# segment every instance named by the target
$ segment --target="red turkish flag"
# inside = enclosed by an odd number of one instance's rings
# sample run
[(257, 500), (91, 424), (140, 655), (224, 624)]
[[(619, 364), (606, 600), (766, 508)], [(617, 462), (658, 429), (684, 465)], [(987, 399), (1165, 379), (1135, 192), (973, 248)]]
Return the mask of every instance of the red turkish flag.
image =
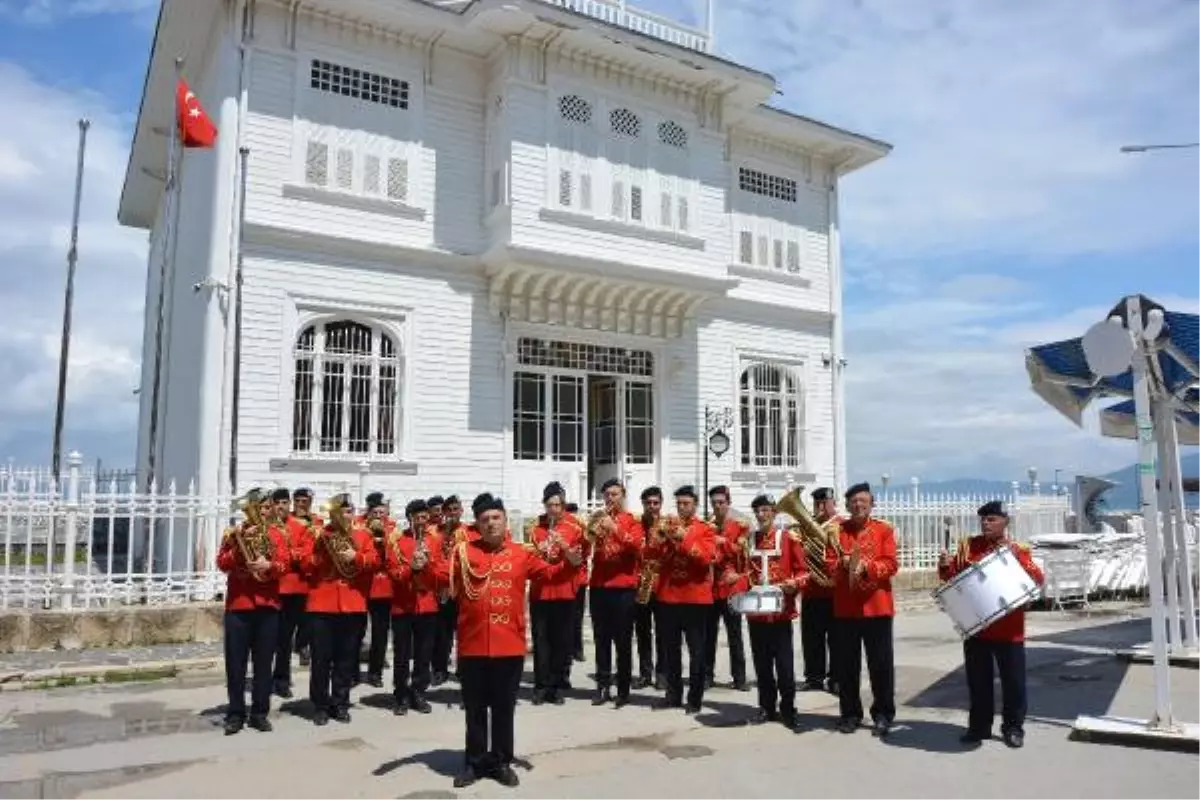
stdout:
[(185, 148), (211, 148), (215, 143), (218, 132), (216, 127), (184, 80), (178, 79), (176, 105), (178, 118), (177, 122), (182, 143)]

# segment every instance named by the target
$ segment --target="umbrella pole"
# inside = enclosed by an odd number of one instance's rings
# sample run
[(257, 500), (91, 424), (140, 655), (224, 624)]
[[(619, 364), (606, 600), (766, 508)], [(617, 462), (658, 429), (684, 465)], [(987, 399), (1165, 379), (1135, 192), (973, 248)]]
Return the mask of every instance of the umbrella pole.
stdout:
[(1181, 644), (1178, 554), (1176, 546), (1175, 526), (1172, 505), (1172, 490), (1173, 476), (1166, 454), (1165, 438), (1169, 421), (1174, 417), (1168, 401), (1156, 396), (1152, 401), (1152, 417), (1156, 442), (1156, 453), (1158, 469), (1157, 493), (1158, 511), (1163, 546), (1167, 631), (1167, 647), (1170, 655), (1179, 652)]
[(1187, 538), (1186, 510), (1183, 499), (1182, 480), (1178, 444), (1178, 426), (1174, 409), (1170, 401), (1165, 399), (1160, 406), (1163, 412), (1160, 439), (1160, 462), (1163, 466), (1167, 514), (1165, 518), (1173, 537), (1175, 555), (1174, 562), (1175, 569), (1171, 584), (1178, 587), (1178, 594), (1181, 601), (1182, 621), (1182, 641), (1184, 650), (1194, 652), (1197, 648), (1197, 630), (1196, 609), (1190, 548)]
[(1146, 347), (1140, 297), (1131, 296), (1126, 299), (1127, 325), (1136, 345), (1131, 367), (1133, 381), (1138, 450), (1139, 505), (1144, 524), (1151, 607), (1151, 623), (1155, 705), (1155, 712), (1149, 723), (1150, 729), (1173, 730), (1164, 592), (1163, 557), (1158, 516), (1155, 459), (1156, 444), (1151, 409)]

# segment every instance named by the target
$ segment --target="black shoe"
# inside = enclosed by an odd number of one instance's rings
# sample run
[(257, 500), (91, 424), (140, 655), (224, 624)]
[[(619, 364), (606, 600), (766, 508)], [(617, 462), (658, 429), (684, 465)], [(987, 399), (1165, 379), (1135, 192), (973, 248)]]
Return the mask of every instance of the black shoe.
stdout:
[(546, 698), (543, 692), (539, 690), (534, 690), (531, 701), (534, 706), (540, 706), (544, 704), (546, 700)]
[(665, 691), (667, 684), (666, 679), (664, 675), (658, 674), (655, 678), (654, 682), (654, 686), (656, 690), (661, 691)]
[(561, 706), (565, 704), (565, 700), (561, 694), (554, 692), (547, 698), (550, 703), (557, 706)]
[(861, 721), (856, 719), (842, 718), (836, 723), (836, 730), (841, 733), (846, 734), (852, 734), (856, 732), (860, 725)]
[(982, 733), (974, 732), (969, 730), (961, 735), (959, 739), (960, 743), (971, 745), (976, 745), (981, 744), (984, 740), (988, 740), (992, 738), (991, 732)]
[(492, 776), (495, 781), (506, 787), (517, 787), (520, 783), (519, 778), (516, 773), (510, 765), (504, 764), (493, 771)]
[(749, 691), (749, 686), (745, 678), (740, 680), (735, 680), (732, 685), (732, 689), (739, 692), (744, 692)]
[(1009, 747), (1015, 749), (1019, 749), (1023, 747), (1024, 741), (1023, 733), (1018, 731), (1008, 731), (1003, 734), (1003, 742)]
[(700, 713), (702, 706), (698, 703), (694, 704), (690, 703), (685, 706), (685, 714), (691, 716)]
[(464, 788), (470, 786), (478, 781), (479, 777), (473, 768), (469, 766), (461, 771), (453, 780), (453, 786), (456, 788)]
[(595, 692), (591, 704), (594, 706), (598, 706), (603, 705), (611, 699), (611, 689), (607, 687), (598, 687)]
[(397, 716), (404, 716), (408, 713), (410, 706), (407, 698), (396, 698), (394, 701), (393, 710), (393, 714)]
[(799, 691), (806, 692), (821, 691), (824, 687), (823, 683), (818, 680), (807, 680), (799, 687)]
[(270, 732), (273, 730), (273, 726), (265, 715), (251, 715), (248, 723), (249, 727), (261, 732)]
[(780, 712), (780, 721), (785, 727), (794, 732), (799, 731), (799, 722), (795, 709), (787, 709)]
[(368, 674), (365, 682), (369, 685), (376, 688), (381, 688), (384, 686), (382, 676), (373, 674)]
[(412, 697), (411, 702), (412, 709), (418, 713), (423, 714), (428, 714), (432, 713), (432, 705), (427, 701), (423, 695), (417, 694)]
[(328, 724), (329, 720), (329, 716), (327, 712), (323, 711), (318, 711), (314, 713), (312, 720), (315, 726), (324, 726)]
[(892, 726), (892, 722), (882, 718), (874, 720), (872, 727), (872, 735), (879, 738), (885, 737), (890, 733)]
[(241, 717), (227, 717), (224, 722), (224, 731), (225, 735), (233, 735), (238, 733), (244, 728), (245, 720)]
[(630, 701), (630, 697), (628, 693), (618, 693), (614, 704), (614, 708), (619, 709), (628, 705)]
[(447, 674), (442, 672), (436, 672), (432, 675), (431, 686), (436, 687), (440, 686), (447, 681)]
[(330, 715), (333, 720), (343, 724), (347, 724), (351, 721), (351, 717), (349, 711), (345, 709), (337, 709)]
[(632, 688), (638, 690), (646, 688), (651, 684), (651, 678), (641, 675), (632, 679)]
[(752, 725), (760, 725), (775, 721), (779, 718), (777, 714), (774, 710), (758, 708), (750, 721)]

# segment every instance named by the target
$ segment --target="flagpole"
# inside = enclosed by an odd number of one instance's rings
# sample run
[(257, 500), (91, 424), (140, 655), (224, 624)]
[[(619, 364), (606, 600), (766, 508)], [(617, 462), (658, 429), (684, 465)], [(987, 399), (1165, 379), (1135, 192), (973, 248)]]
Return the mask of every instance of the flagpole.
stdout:
[(243, 306), (244, 227), (246, 210), (246, 190), (249, 149), (243, 145), (239, 151), (240, 190), (239, 188), (237, 247), (235, 281), (235, 303), (234, 326), (232, 390), (230, 414), (230, 438), (229, 478), (231, 494), (237, 495), (239, 410), (240, 395)]
[(158, 428), (165, 320), (164, 311), (167, 294), (168, 265), (171, 260), (171, 241), (174, 237), (172, 222), (178, 202), (175, 192), (177, 182), (176, 165), (180, 141), (180, 113), (178, 89), (182, 74), (183, 58), (175, 58), (175, 82), (173, 88), (173, 114), (169, 128), (170, 133), (165, 191), (164, 228), (161, 250), (156, 308), (155, 348), (149, 425), (146, 486), (147, 490), (156, 480)]
[(53, 436), (52, 471), (53, 481), (61, 481), (62, 436), (64, 423), (68, 366), (73, 304), (74, 284), (77, 263), (79, 223), (85, 160), (87, 133), (91, 123), (87, 118), (81, 118), (78, 122), (79, 136), (76, 173), (70, 241), (67, 257), (67, 270), (61, 338), (56, 407)]

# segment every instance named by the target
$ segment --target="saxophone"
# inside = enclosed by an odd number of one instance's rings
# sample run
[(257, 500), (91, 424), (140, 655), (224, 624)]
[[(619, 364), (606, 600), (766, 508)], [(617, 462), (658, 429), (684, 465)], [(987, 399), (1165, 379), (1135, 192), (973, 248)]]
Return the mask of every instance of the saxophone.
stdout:
[(353, 562), (345, 562), (341, 560), (340, 552), (348, 547), (354, 549), (353, 538), (351, 534), (353, 522), (348, 517), (345, 507), (345, 499), (339, 496), (326, 503), (322, 510), (329, 521), (329, 526), (317, 534), (317, 539), (322, 542), (338, 574), (345, 579), (355, 578), (358, 571)]
[[(657, 585), (662, 566), (662, 558), (655, 557), (644, 559), (640, 573), (635, 598), (637, 604), (646, 605), (652, 600), (654, 590)], [(663, 515), (659, 517), (651, 528), (650, 538), (645, 545), (646, 549), (659, 547), (678, 523), (678, 518)]]
[[(241, 512), (245, 518), (243, 522), (233, 527), (227, 534), (233, 536), (245, 567), (262, 557), (273, 560), (274, 547), (269, 535), (267, 522), (263, 517), (261, 511), (262, 497), (258, 490), (251, 490), (245, 495), (235, 500), (233, 510)], [(262, 576), (256, 576), (257, 580), (264, 582), (269, 579)]]

